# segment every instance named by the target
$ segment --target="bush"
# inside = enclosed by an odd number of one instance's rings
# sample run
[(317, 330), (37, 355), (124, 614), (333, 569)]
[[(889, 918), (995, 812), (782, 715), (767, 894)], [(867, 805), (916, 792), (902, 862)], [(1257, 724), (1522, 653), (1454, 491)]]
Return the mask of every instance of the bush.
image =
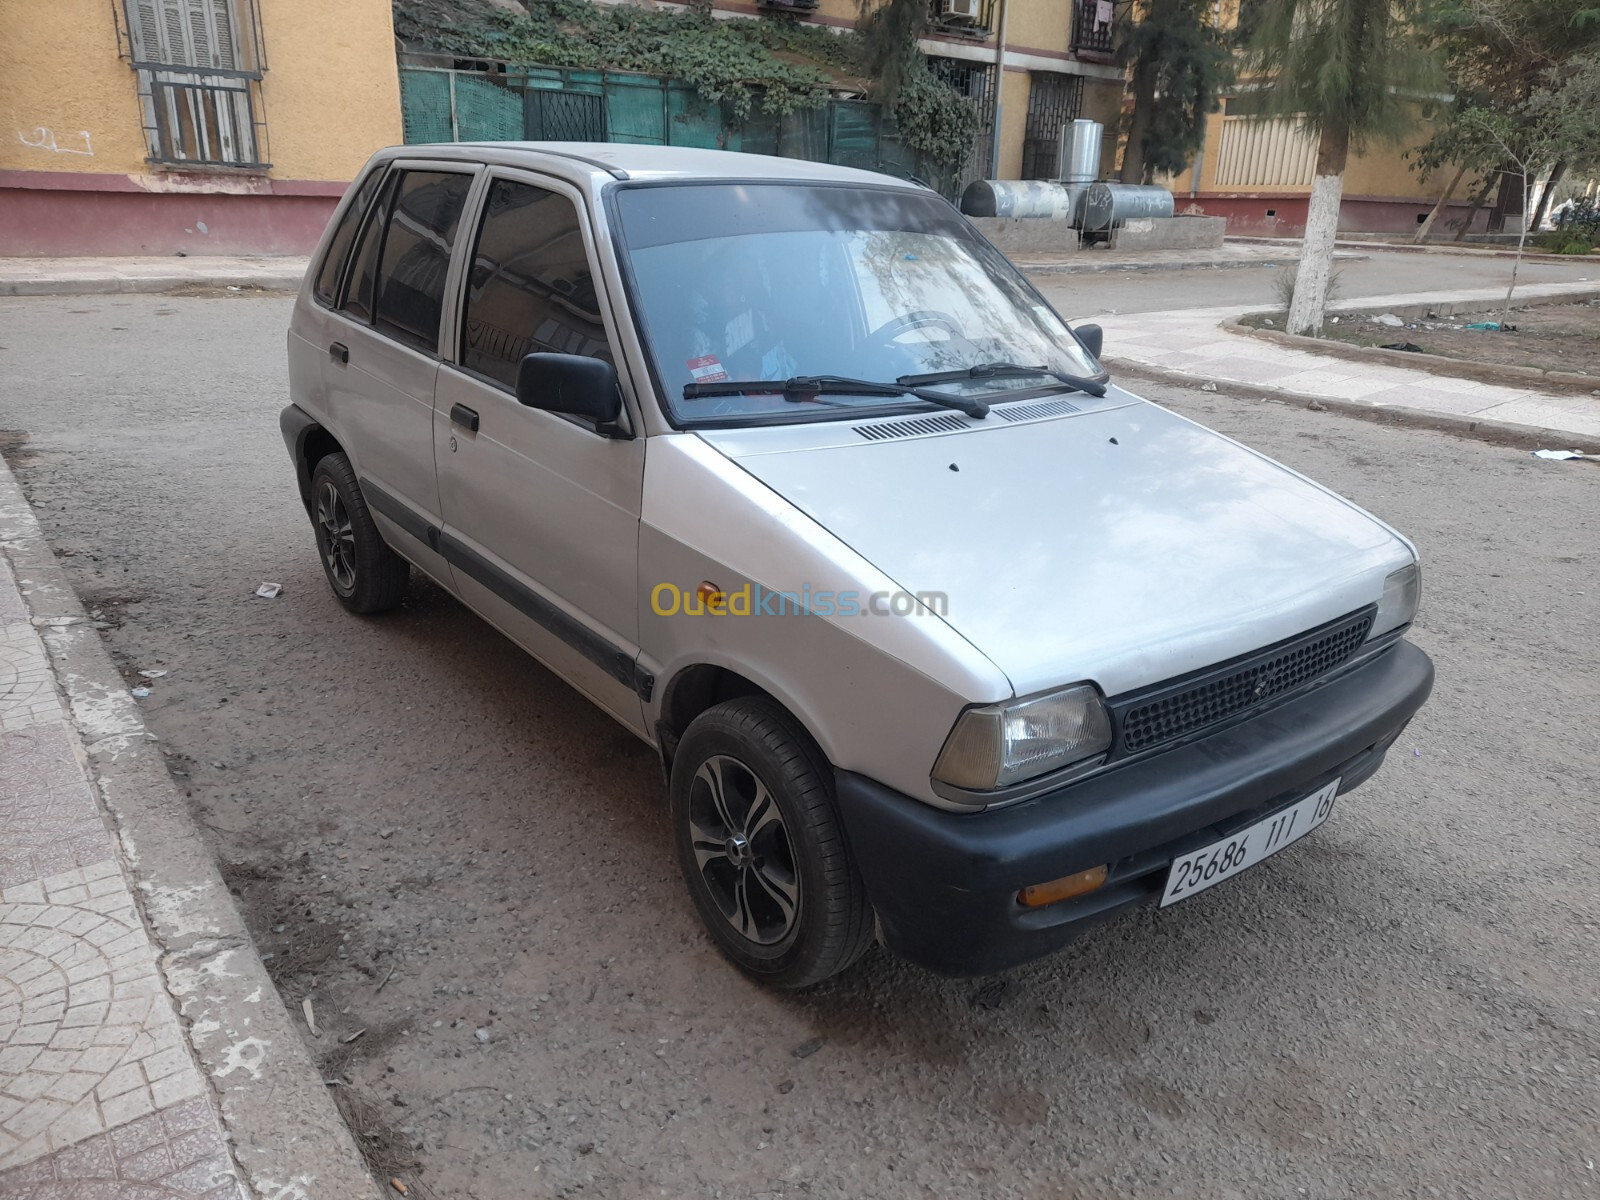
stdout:
[(1586, 240), (1591, 246), (1600, 242), (1600, 206), (1594, 198), (1580, 197), (1574, 199), (1562, 207), (1554, 217), (1555, 233), (1573, 240)]
[(1546, 252), (1561, 255), (1586, 255), (1595, 251), (1596, 243), (1595, 236), (1558, 230), (1538, 235), (1534, 242), (1536, 247)]
[[(1298, 271), (1298, 266), (1288, 268), (1273, 279), (1274, 292), (1279, 308), (1286, 314), (1291, 305)], [(1331, 307), (1343, 297), (1343, 279), (1341, 269), (1336, 266), (1331, 269), (1326, 297), (1326, 306)]]

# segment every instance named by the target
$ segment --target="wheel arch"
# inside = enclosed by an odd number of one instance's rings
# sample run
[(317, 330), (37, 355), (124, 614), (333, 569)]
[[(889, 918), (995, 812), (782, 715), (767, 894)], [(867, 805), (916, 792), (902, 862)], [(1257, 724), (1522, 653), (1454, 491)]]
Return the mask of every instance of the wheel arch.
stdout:
[(318, 462), (329, 454), (345, 453), (344, 447), (332, 433), (296, 405), (291, 405), (284, 409), (280, 419), (280, 427), (285, 439), (289, 443), (295, 467), (297, 482), (302, 502), (309, 513), (311, 506), (311, 478)]
[(693, 720), (708, 709), (729, 700), (750, 696), (763, 697), (779, 707), (811, 743), (824, 762), (832, 762), (811, 724), (794, 704), (771, 688), (735, 668), (708, 662), (696, 662), (677, 669), (662, 690), (655, 731), (664, 769), (670, 778), (671, 765), (679, 742)]

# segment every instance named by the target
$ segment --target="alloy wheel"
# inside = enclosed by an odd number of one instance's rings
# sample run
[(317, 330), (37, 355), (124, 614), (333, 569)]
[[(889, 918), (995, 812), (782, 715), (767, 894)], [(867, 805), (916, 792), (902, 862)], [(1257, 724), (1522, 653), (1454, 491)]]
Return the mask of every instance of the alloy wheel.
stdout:
[(690, 833), (696, 862), (711, 898), (731, 926), (746, 939), (767, 947), (782, 942), (796, 927), (801, 903), (800, 884), (792, 843), (776, 800), (750, 767), (732, 756), (716, 755), (705, 759), (694, 776), (689, 799)]
[(354, 529), (342, 497), (332, 482), (326, 479), (321, 482), (317, 497), (316, 517), (324, 561), (335, 587), (344, 595), (354, 591), (356, 575)]

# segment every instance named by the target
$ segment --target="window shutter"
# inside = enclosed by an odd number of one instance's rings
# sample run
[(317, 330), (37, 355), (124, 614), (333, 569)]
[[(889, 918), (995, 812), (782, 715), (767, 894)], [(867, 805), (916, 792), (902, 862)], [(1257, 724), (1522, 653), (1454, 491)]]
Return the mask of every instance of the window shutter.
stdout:
[(130, 27), (136, 60), (182, 67), (236, 69), (238, 64), (233, 6), (234, 0), (128, 0)]

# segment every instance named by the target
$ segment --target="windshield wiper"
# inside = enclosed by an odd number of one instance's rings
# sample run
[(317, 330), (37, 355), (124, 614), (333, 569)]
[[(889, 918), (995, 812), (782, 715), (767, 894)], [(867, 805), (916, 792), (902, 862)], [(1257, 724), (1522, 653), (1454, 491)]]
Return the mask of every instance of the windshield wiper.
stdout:
[(1045, 366), (1031, 366), (1002, 362), (994, 362), (959, 370), (902, 376), (897, 379), (897, 383), (913, 387), (938, 383), (973, 379), (1008, 378), (1044, 375), (1067, 387), (1098, 397), (1106, 393), (1106, 385), (1098, 381), (1073, 376), (1052, 370)]
[(781, 394), (790, 402), (799, 402), (808, 396), (827, 395), (910, 396), (938, 406), (963, 412), (975, 418), (987, 417), (989, 405), (976, 399), (950, 395), (921, 388), (909, 378), (888, 383), (831, 375), (798, 376), (785, 380), (744, 381), (725, 381), (686, 384), (683, 389), (683, 399), (688, 400), (739, 395)]

